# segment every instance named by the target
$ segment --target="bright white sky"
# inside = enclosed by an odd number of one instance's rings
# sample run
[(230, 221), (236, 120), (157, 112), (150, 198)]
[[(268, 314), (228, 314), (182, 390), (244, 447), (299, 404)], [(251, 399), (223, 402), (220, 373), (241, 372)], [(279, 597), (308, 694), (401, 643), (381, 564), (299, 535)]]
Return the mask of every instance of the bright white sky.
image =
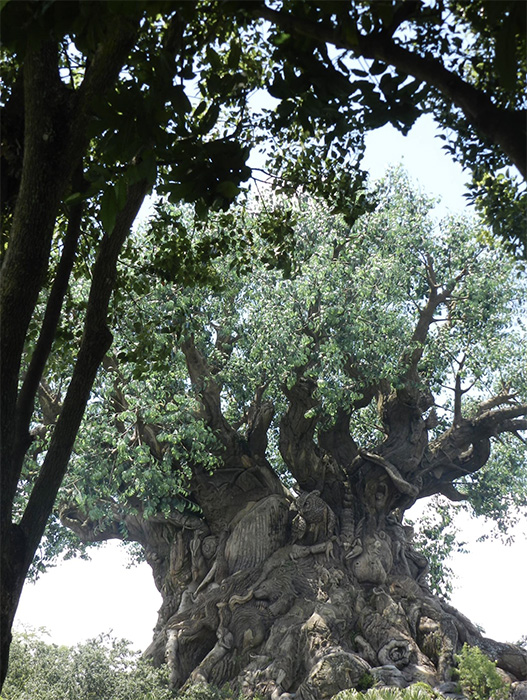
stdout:
[[(26, 584), (20, 604), (16, 624), (47, 628), (52, 642), (71, 645), (111, 630), (115, 636), (131, 640), (136, 648), (144, 650), (151, 640), (161, 598), (155, 587), (148, 564), (126, 569), (127, 555), (115, 541), (93, 552), (90, 563), (79, 560), (65, 562), (45, 575), (35, 584)], [(484, 628), (486, 635), (500, 641), (516, 642), (527, 632), (527, 522), (523, 522), (516, 528), (514, 546), (505, 546), (499, 541), (475, 542), (489, 528), (483, 523), (464, 517), (461, 522), (463, 539), (468, 543), (469, 554), (457, 554), (450, 563), (457, 576), (451, 603), (475, 623)], [(465, 177), (460, 168), (441, 149), (442, 142), (434, 136), (432, 119), (422, 117), (406, 138), (389, 126), (369, 135), (365, 165), (374, 179), (382, 176), (388, 166), (402, 163), (426, 194), (442, 197), (442, 202), (437, 211), (439, 216), (464, 210), (467, 202), (463, 197)]]

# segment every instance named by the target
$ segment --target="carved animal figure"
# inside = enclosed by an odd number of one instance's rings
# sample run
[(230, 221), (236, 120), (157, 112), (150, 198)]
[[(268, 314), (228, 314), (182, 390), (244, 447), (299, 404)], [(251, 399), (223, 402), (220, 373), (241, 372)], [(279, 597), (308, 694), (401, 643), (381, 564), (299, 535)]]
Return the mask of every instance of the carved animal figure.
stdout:
[(263, 562), (274, 552), (285, 544), (286, 528), (288, 513), (288, 504), (282, 496), (272, 495), (251, 505), (238, 516), (235, 522), (231, 524), (232, 530), (225, 547), (225, 556), (230, 572), (251, 568)]
[(301, 494), (296, 500), (296, 506), (298, 511), (298, 515), (303, 519), (306, 524), (306, 528), (300, 528), (300, 523), (298, 523), (296, 528), (299, 534), (303, 530), (302, 535), (298, 538), (304, 544), (313, 544), (327, 540), (335, 533), (336, 517), (332, 510), (320, 496), (320, 491), (315, 490), (310, 492)]

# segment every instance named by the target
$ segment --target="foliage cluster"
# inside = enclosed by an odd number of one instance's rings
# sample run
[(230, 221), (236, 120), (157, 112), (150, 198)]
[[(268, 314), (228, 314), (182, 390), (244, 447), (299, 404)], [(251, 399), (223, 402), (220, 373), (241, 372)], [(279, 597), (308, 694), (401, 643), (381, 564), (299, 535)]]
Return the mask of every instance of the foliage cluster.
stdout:
[(432, 700), (443, 697), (429, 686), (423, 683), (416, 683), (404, 689), (396, 688), (371, 688), (364, 692), (355, 689), (345, 690), (338, 693), (330, 700)]
[(15, 632), (12, 646), (9, 671), (1, 696), (2, 700), (98, 700), (171, 700), (173, 694), (168, 687), (168, 677), (166, 668), (156, 669), (132, 650), (129, 641), (117, 639), (106, 633), (73, 647), (61, 646), (47, 642), (43, 637), (43, 631), (27, 630), (22, 632)]
[(462, 692), (471, 700), (505, 700), (509, 697), (510, 685), (500, 676), (494, 663), (477, 647), (472, 647), (465, 643), (460, 653), (456, 658), (458, 664), (459, 682)]
[(443, 498), (433, 497), (417, 523), (411, 520), (407, 521), (415, 530), (414, 544), (417, 550), (423, 553), (427, 558), (430, 567), (428, 583), (433, 593), (441, 595), (448, 599), (453, 590), (453, 580), (454, 572), (448, 564), (449, 557), (455, 552), (465, 551), (463, 542), (459, 540), (459, 532), (455, 525), (455, 515), (452, 505)]

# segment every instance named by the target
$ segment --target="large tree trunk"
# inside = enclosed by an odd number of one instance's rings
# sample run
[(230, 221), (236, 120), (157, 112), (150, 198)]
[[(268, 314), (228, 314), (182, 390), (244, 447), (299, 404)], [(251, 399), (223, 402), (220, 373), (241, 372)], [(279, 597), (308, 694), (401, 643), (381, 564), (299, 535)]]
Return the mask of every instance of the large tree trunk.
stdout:
[[(266, 463), (244, 456), (239, 463), (197, 482), (195, 491), (201, 495), (205, 517), (181, 515), (170, 520), (146, 521), (130, 515), (125, 519), (130, 537), (142, 542), (163, 600), (154, 639), (146, 654), (161, 664), (166, 658), (174, 687), (200, 681), (220, 686), (226, 683), (252, 697), (256, 692), (267, 698), (320, 700), (347, 688), (362, 687), (374, 681), (402, 687), (419, 680), (437, 686), (450, 681), (454, 658), (464, 642), (481, 647), (513, 680), (527, 680), (527, 653), (519, 648), (485, 639), (473, 624), (427, 588), (427, 560), (412, 547), (412, 529), (401, 524), (401, 512), (387, 506), (394, 491), (393, 479), (379, 468), (376, 479), (361, 482), (360, 469), (342, 483), (341, 497), (329, 505), (317, 489), (294, 496), (285, 490)], [(64, 521), (86, 539), (107, 538), (113, 533), (90, 531), (77, 512), (64, 512)], [(116, 518), (115, 536), (120, 536)]]

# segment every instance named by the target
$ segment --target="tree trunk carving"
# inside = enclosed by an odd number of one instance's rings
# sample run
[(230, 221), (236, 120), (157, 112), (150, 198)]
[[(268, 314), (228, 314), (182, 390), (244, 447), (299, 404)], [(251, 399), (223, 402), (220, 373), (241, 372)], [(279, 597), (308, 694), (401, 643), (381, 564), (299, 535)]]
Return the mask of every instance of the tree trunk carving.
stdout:
[[(412, 546), (412, 528), (401, 524), (401, 511), (391, 509), (389, 504), (408, 489), (371, 455), (365, 454), (363, 468), (375, 465), (377, 476), (358, 489), (361, 479), (350, 479), (344, 486), (340, 502), (327, 503), (317, 490), (298, 494), (269, 488), (269, 466), (240, 467), (234, 479), (230, 467), (228, 484), (220, 470), (208, 480), (219, 506), (207, 520), (182, 515), (179, 521), (142, 521), (134, 515), (125, 518), (130, 538), (142, 542), (163, 600), (153, 641), (146, 653), (158, 663), (168, 662), (174, 688), (198, 681), (220, 686), (227, 683), (251, 697), (256, 693), (274, 699), (318, 700), (365, 682), (368, 676), (384, 685), (403, 687), (418, 680), (437, 686), (450, 680), (455, 655), (465, 642), (476, 645), (494, 657), (513, 680), (527, 678), (527, 653), (519, 648), (485, 639), (475, 626), (443, 600), (433, 595), (427, 585), (428, 562)], [(87, 540), (96, 538), (77, 512), (63, 512), (63, 521)], [(230, 519), (218, 514), (236, 512)]]
[[(259, 387), (235, 428), (224, 412), (222, 373), (212, 368), (218, 353), (206, 354), (205, 344), (192, 336), (179, 340), (197, 404), (196, 413), (216, 438), (214, 471), (192, 463), (187, 499), (196, 511), (146, 518), (139, 502), (115, 511), (110, 523), (91, 522), (76, 508), (64, 507), (61, 521), (87, 541), (126, 536), (142, 544), (163, 601), (153, 641), (146, 653), (158, 663), (168, 663), (174, 688), (198, 681), (220, 686), (225, 683), (251, 697), (257, 693), (272, 700), (324, 700), (345, 689), (374, 682), (402, 687), (419, 680), (436, 687), (451, 680), (454, 657), (465, 643), (479, 646), (514, 680), (527, 680), (527, 650), (483, 638), (477, 627), (430, 590), (427, 559), (412, 546), (413, 530), (404, 523), (403, 515), (419, 498), (442, 493), (455, 500), (465, 497), (453, 482), (480, 469), (488, 461), (491, 437), (527, 429), (527, 408), (507, 389), (473, 407), (469, 417), (463, 416), (461, 380), (456, 377), (453, 419), (440, 433), (431, 390), (419, 371), (425, 341), (438, 306), (447, 302), (466, 272), (462, 270), (450, 285), (438, 285), (432, 261), (427, 259), (429, 295), (419, 312), (409, 346), (402, 351), (397, 386), (385, 379), (361, 381), (360, 366), (350, 358), (345, 370), (356, 385), (351, 402), (331, 419), (318, 411), (322, 402), (308, 365), (296, 367), (291, 385), (282, 387), (287, 403), (272, 424), (275, 407)], [(362, 448), (351, 431), (351, 413), (372, 403), (377, 409), (380, 439)], [(286, 479), (271, 465), (270, 426), (280, 434), (274, 443), (288, 472)], [(153, 460), (165, 452), (160, 431), (150, 427), (157, 440), (148, 442)], [(146, 424), (138, 418), (137, 431), (146, 433)], [(126, 397), (120, 395), (119, 404), (126, 407)]]

